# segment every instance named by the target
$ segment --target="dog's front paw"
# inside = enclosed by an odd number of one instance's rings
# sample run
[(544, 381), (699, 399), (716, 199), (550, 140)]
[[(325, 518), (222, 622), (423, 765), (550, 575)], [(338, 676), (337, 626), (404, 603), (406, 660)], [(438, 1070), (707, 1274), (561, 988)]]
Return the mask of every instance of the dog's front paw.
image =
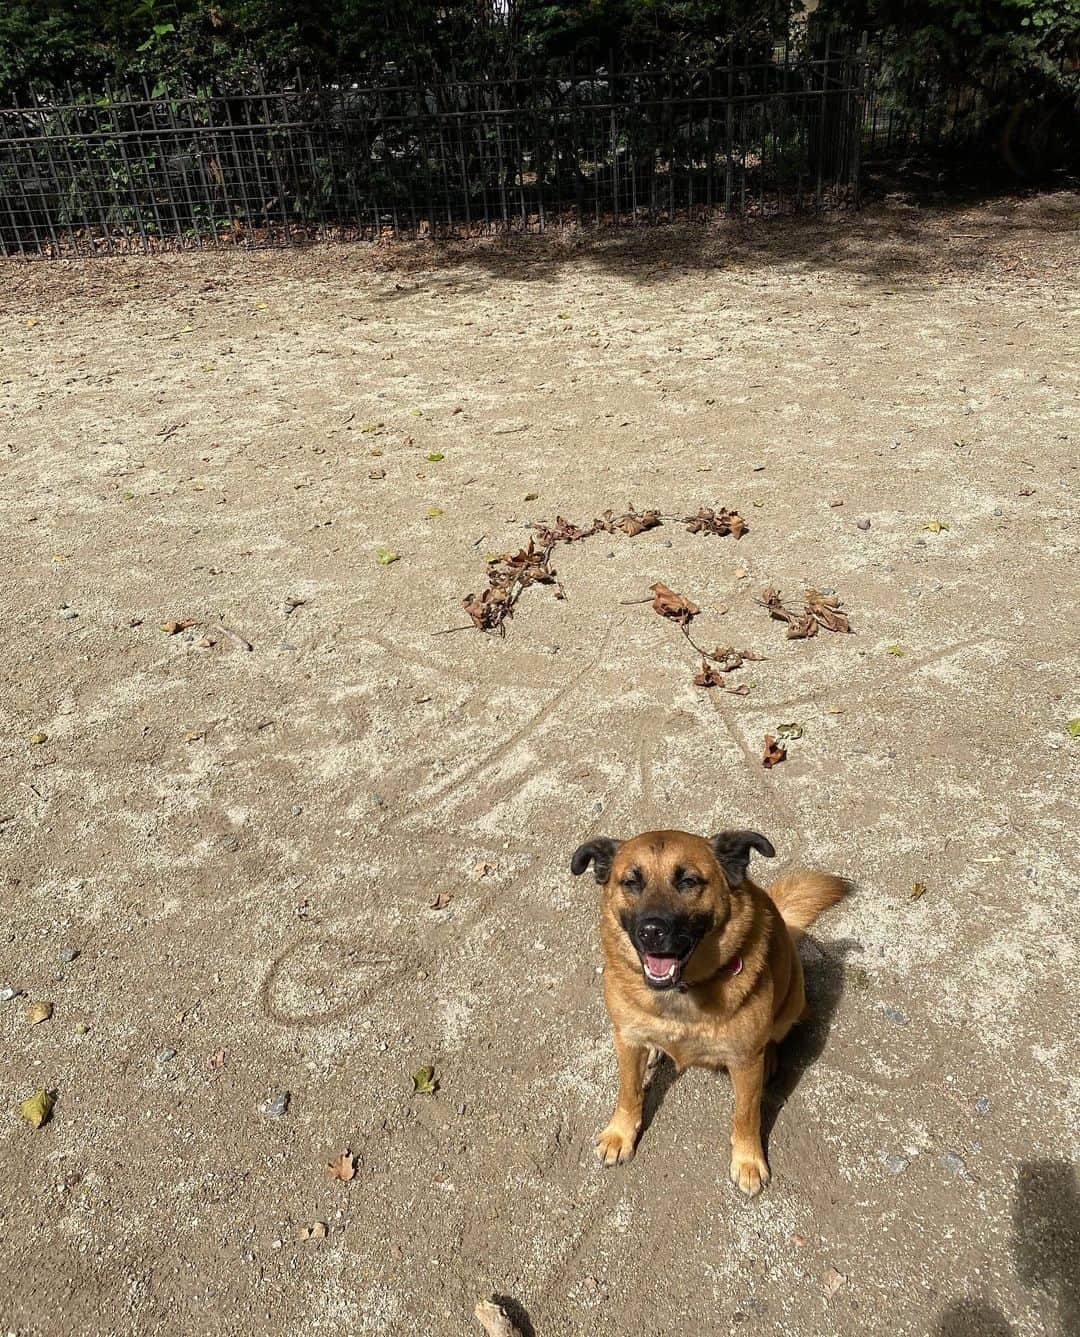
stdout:
[(613, 1120), (600, 1134), (596, 1143), (596, 1156), (606, 1167), (628, 1162), (634, 1155), (638, 1129), (628, 1129)]
[(731, 1180), (746, 1197), (755, 1197), (769, 1181), (770, 1173), (763, 1154), (757, 1150), (733, 1150), (730, 1171)]

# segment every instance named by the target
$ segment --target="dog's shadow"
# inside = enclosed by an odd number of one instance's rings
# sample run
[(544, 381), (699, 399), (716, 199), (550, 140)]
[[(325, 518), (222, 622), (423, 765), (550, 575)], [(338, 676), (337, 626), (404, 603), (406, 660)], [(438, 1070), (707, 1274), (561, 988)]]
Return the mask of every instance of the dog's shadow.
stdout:
[(762, 1140), (767, 1156), (769, 1136), (777, 1118), (805, 1073), (818, 1059), (824, 1050), (836, 1011), (844, 993), (847, 974), (846, 957), (862, 950), (862, 945), (855, 939), (841, 939), (823, 945), (809, 935), (804, 935), (799, 950), (803, 965), (807, 999), (811, 1014), (807, 1020), (795, 1026), (778, 1047), (776, 1072), (765, 1088), (762, 1105)]
[[(842, 939), (823, 946), (809, 935), (804, 935), (800, 948), (811, 1015), (806, 1021), (795, 1026), (778, 1048), (776, 1072), (765, 1087), (762, 1105), (762, 1138), (767, 1154), (769, 1134), (780, 1112), (789, 1099), (804, 1074), (820, 1056), (825, 1046), (835, 1013), (845, 989), (845, 962), (848, 955), (861, 950), (861, 944), (852, 939)], [(652, 1065), (646, 1087), (642, 1121), (642, 1136), (647, 1131), (661, 1108), (668, 1093), (680, 1075), (670, 1058), (661, 1053)]]

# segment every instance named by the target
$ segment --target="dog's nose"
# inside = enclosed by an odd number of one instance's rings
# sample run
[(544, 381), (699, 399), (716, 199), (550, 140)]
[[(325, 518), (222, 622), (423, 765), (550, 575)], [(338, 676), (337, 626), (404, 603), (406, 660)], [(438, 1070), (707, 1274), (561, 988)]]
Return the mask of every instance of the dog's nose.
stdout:
[(670, 935), (670, 925), (668, 921), (658, 918), (649, 918), (640, 922), (638, 926), (638, 936), (641, 946), (646, 949), (659, 950), (666, 946)]

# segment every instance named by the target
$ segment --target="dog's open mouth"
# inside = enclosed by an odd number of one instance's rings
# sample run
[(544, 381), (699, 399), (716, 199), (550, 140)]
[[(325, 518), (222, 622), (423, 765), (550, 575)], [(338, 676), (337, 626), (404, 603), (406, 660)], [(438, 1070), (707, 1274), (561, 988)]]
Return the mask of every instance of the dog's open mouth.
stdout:
[(641, 957), (645, 980), (651, 987), (660, 989), (672, 987), (679, 982), (683, 969), (693, 952), (693, 946), (686, 954), (680, 957), (672, 955), (661, 955), (641, 953)]

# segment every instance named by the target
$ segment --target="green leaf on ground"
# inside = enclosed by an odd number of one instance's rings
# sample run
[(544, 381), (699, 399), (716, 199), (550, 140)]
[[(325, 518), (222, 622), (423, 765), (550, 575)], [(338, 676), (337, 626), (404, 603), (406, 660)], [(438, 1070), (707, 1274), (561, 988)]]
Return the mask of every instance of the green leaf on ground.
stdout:
[(381, 565), (387, 566), (401, 559), (400, 555), (384, 547), (380, 547), (376, 549), (376, 560)]
[(55, 1103), (55, 1095), (42, 1089), (19, 1105), (19, 1111), (22, 1118), (34, 1129), (40, 1129), (50, 1120)]
[(438, 1080), (433, 1066), (423, 1066), (412, 1075), (413, 1088), (415, 1093), (434, 1094), (438, 1088)]

